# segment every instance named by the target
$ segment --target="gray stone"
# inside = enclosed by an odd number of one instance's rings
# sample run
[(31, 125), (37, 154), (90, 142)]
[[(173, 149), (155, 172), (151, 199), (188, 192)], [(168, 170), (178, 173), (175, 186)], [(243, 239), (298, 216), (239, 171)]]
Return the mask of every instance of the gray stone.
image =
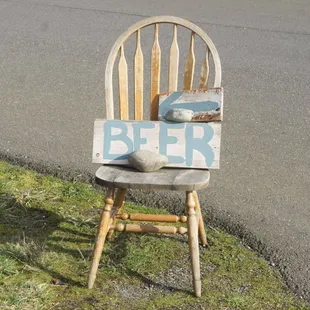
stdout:
[(168, 157), (151, 151), (145, 150), (141, 150), (133, 152), (129, 155), (128, 160), (129, 164), (133, 167), (140, 171), (145, 172), (149, 172), (158, 170), (164, 166), (168, 164)]
[(167, 120), (175, 122), (189, 122), (191, 121), (194, 114), (195, 113), (191, 110), (187, 109), (176, 108), (171, 110), (170, 110), (166, 113), (165, 118)]

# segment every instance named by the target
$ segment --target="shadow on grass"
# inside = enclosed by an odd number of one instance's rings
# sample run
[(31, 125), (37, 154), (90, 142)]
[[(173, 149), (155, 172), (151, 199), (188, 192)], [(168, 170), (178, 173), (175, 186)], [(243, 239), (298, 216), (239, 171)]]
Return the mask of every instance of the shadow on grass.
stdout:
[[(191, 293), (191, 291), (181, 289), (171, 286), (160, 283), (157, 282), (137, 271), (126, 267), (122, 264), (122, 260), (128, 256), (129, 252), (128, 248), (129, 244), (133, 242), (132, 238), (136, 237), (132, 234), (129, 234), (125, 232), (120, 232), (122, 233), (118, 233), (111, 243), (112, 249), (106, 255), (108, 255), (108, 259), (113, 262), (117, 268), (121, 268), (127, 276), (138, 279), (145, 285), (156, 289), (163, 290), (171, 292), (180, 292)], [(173, 240), (177, 242), (186, 242), (178, 237), (173, 235), (165, 236), (154, 234), (152, 234), (152, 238), (157, 238), (159, 239), (164, 238)], [(140, 234), (136, 238), (143, 238), (144, 234)], [(153, 259), (156, 260), (155, 254)], [(120, 263), (114, 263), (118, 261)]]
[[(84, 233), (87, 231), (95, 231), (95, 224), (92, 222), (77, 222), (73, 225), (72, 220), (63, 217), (56, 213), (40, 207), (40, 204), (36, 204), (36, 207), (29, 207), (19, 203), (12, 195), (0, 193), (0, 253), (17, 261), (23, 264), (42, 271), (50, 275), (53, 279), (57, 279), (63, 284), (79, 287), (86, 287), (86, 281), (76, 281), (71, 276), (65, 275), (42, 263), (41, 258), (45, 251), (51, 251), (59, 254), (66, 254), (71, 256), (76, 260), (83, 257), (90, 261), (91, 250), (82, 250), (65, 245), (68, 242), (73, 244), (78, 243), (93, 243), (95, 238), (93, 234)], [(112, 242), (106, 241), (110, 244), (105, 251), (105, 256), (104, 261), (112, 264), (116, 268), (122, 270), (127, 277), (133, 277), (138, 279), (147, 286), (152, 286), (155, 288), (172, 292), (188, 292), (183, 290), (156, 282), (136, 271), (126, 267), (122, 262), (128, 254), (128, 246), (131, 241), (129, 234), (119, 233)], [(164, 237), (180, 242), (186, 242), (174, 236)], [(83, 232), (77, 230), (82, 224), (84, 227)], [(162, 236), (154, 235), (155, 238), (162, 238)], [(61, 236), (57, 235), (60, 231)]]
[(2, 232), (0, 239), (0, 244), (2, 244), (0, 251), (3, 255), (10, 257), (23, 264), (40, 270), (48, 273), (51, 277), (59, 279), (64, 283), (73, 285), (82, 286), (81, 283), (65, 277), (57, 272), (44, 266), (40, 261), (41, 254), (46, 250), (52, 250), (53, 246), (48, 245), (47, 243), (54, 231), (63, 229), (58, 225), (67, 220), (54, 213), (41, 208), (37, 208), (27, 207), (19, 203), (13, 196), (6, 194), (0, 194), (0, 225)]

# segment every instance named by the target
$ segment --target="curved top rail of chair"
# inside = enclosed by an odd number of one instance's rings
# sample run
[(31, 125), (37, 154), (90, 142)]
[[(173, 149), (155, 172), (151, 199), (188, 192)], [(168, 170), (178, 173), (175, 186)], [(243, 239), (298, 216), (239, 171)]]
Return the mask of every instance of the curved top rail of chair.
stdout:
[(210, 51), (213, 58), (215, 72), (214, 87), (221, 87), (221, 64), (219, 56), (216, 48), (214, 44), (207, 34), (199, 27), (191, 22), (184, 19), (172, 16), (156, 16), (144, 19), (138, 22), (130, 27), (117, 39), (112, 48), (108, 57), (107, 62), (105, 74), (106, 103), (107, 111), (107, 119), (113, 119), (114, 117), (113, 89), (112, 85), (113, 73), (113, 69), (115, 61), (117, 57), (118, 52), (120, 48), (129, 37), (139, 29), (143, 28), (150, 25), (160, 23), (170, 23), (180, 25), (191, 30), (199, 36), (207, 45)]

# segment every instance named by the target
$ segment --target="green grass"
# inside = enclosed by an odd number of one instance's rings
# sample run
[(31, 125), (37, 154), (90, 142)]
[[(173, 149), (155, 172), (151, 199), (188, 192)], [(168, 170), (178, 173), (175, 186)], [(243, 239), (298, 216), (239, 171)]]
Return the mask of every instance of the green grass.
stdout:
[[(203, 282), (203, 293), (201, 299), (193, 298), (186, 237), (177, 236), (129, 234), (117, 233), (114, 240), (106, 243), (96, 282), (95, 288), (91, 290), (85, 288), (98, 217), (98, 213), (103, 203), (103, 194), (87, 184), (65, 182), (52, 177), (47, 177), (0, 161), (0, 310), (51, 309), (219, 309), (273, 309), (310, 309), (302, 300), (295, 297), (287, 290), (278, 272), (254, 252), (249, 250), (236, 238), (216, 229), (208, 228), (207, 232), (210, 248), (201, 250), (201, 270)], [(159, 213), (159, 210), (147, 208), (127, 203), (124, 208), (125, 212)]]

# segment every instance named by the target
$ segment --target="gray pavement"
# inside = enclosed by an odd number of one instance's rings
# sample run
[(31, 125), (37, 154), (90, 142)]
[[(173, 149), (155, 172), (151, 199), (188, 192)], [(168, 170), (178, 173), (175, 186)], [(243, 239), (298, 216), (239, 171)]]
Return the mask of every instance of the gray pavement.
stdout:
[[(17, 158), (21, 161), (29, 161), (35, 166), (49, 168), (54, 173), (60, 175), (64, 171), (92, 173), (96, 168), (91, 162), (93, 119), (104, 116), (104, 67), (110, 48), (122, 31), (135, 22), (146, 16), (167, 14), (183, 17), (196, 23), (206, 31), (217, 46), (222, 61), (225, 93), (225, 115), (222, 140), (221, 167), (220, 171), (212, 171), (210, 188), (200, 193), (207, 220), (222, 226), (244, 238), (249, 245), (258, 250), (281, 270), (291, 288), (298, 294), (310, 300), (310, 206), (310, 134), (310, 4), (308, 0), (290, 1), (270, 0), (256, 1), (229, 0), (155, 1), (102, 1), (44, 0), (0, 1), (0, 157)], [(160, 201), (166, 201), (165, 207), (175, 211), (183, 206), (184, 194), (150, 193), (147, 197), (137, 192), (131, 199), (151, 205), (158, 205)], [(164, 39), (160, 44), (169, 46), (170, 42)]]

